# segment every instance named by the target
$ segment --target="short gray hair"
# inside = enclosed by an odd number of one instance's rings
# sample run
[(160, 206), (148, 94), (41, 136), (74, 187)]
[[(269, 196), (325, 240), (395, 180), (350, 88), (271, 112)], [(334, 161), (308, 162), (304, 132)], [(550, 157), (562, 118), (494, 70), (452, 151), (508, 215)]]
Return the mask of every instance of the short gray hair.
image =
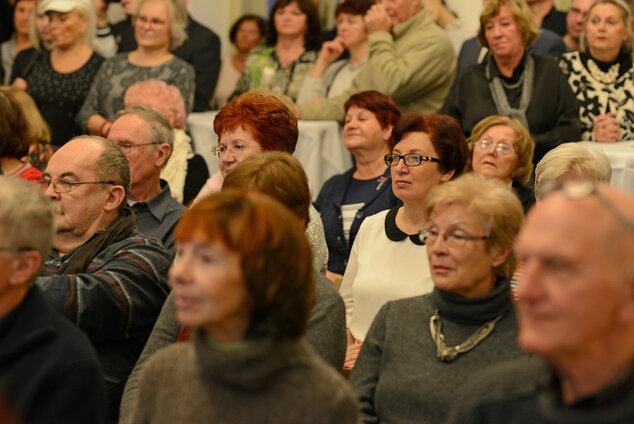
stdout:
[(0, 176), (0, 217), (0, 231), (11, 247), (18, 247), (31, 248), (37, 250), (44, 261), (51, 251), (53, 239), (55, 235), (55, 228), (52, 202), (44, 193), (31, 183), (19, 178), (6, 176)]
[(587, 149), (587, 148), (576, 143), (575, 142), (562, 144), (551, 150), (545, 155), (536, 166), (535, 175), (535, 194), (538, 199), (544, 196), (544, 187), (547, 187), (550, 182), (558, 179), (567, 174), (574, 174), (580, 178), (588, 179), (597, 183), (601, 182), (609, 184), (612, 174), (612, 170), (611, 165), (606, 155), (601, 151)]
[(149, 136), (150, 142), (164, 143), (170, 145), (170, 154), (165, 162), (164, 167), (166, 164), (173, 151), (174, 145), (174, 132), (166, 116), (161, 112), (145, 106), (133, 106), (120, 110), (115, 117), (115, 121), (121, 117), (127, 115), (134, 115), (138, 117), (148, 124), (149, 130)]
[[(162, 0), (167, 7), (169, 18), (169, 25), (171, 33), (171, 37), (170, 50), (171, 50), (183, 44), (187, 38), (187, 29), (189, 17), (186, 7), (182, 1), (183, 0)], [(140, 0), (135, 11), (135, 16), (138, 14), (143, 4), (150, 0)]]

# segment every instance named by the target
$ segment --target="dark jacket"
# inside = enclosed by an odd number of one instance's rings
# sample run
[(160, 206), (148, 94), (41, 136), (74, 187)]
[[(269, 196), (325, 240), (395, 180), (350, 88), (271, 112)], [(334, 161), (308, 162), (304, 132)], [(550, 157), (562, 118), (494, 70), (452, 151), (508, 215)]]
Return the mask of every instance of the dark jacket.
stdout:
[(523, 209), (526, 214), (530, 208), (535, 204), (535, 197), (533, 189), (523, 185), (519, 183), (514, 180), (512, 183), (512, 188), (518, 197), (522, 204)]
[(349, 242), (344, 238), (341, 206), (356, 168), (353, 167), (344, 173), (334, 176), (325, 182), (314, 204), (315, 208), (320, 212), (324, 227), (329, 253), (328, 270), (343, 275), (347, 264), (353, 242), (364, 219), (379, 212), (403, 204), (392, 192), (390, 172), (388, 167), (382, 176), (383, 181), (375, 192), (372, 198), (367, 200), (364, 205), (357, 213), (350, 229)]
[(20, 422), (31, 424), (43, 423), (50, 424), (62, 423), (67, 424), (103, 423), (105, 418), (106, 402), (104, 382), (98, 359), (87, 337), (75, 326), (62, 316), (51, 310), (38, 289), (34, 287), (17, 307), (5, 317), (0, 318), (0, 396), (5, 397), (12, 412)]

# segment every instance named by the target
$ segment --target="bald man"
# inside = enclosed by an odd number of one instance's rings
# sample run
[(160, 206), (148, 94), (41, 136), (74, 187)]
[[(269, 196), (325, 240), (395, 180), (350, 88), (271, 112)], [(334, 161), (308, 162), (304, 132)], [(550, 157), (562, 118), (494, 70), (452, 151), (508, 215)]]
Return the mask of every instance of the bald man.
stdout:
[(634, 260), (634, 196), (606, 186), (596, 186), (586, 181), (565, 181), (562, 186), (544, 197), (529, 213), (516, 246), (524, 266), (518, 289), (519, 344), (525, 350), (536, 355), (534, 361), (504, 364), (468, 384), (450, 423), (592, 423), (613, 424), (634, 422)]

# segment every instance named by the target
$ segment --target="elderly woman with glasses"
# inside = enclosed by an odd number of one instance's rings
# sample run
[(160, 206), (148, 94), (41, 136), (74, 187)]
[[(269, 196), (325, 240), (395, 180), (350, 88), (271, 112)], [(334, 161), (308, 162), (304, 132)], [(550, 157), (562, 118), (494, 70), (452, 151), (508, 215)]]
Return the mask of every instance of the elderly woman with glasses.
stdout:
[(499, 180), (471, 173), (450, 182), (434, 187), (429, 194), (422, 212), (427, 223), (420, 233), (420, 241), (426, 244), (426, 259), (429, 263), (434, 286), (431, 294), (388, 302), (379, 311), (366, 337), (350, 380), (361, 402), (363, 422), (418, 423), (442, 423), (452, 405), (455, 392), (473, 373), (496, 363), (525, 355), (517, 345), (517, 324), (510, 295), (510, 279), (516, 262), (512, 246), (523, 219), (522, 205), (507, 185)]
[(510, 185), (521, 201), (525, 212), (535, 203), (534, 192), (525, 184), (528, 184), (533, 170), (533, 156), (535, 144), (529, 132), (519, 120), (493, 114), (476, 124), (468, 141), (469, 148), (471, 153), (467, 166), (467, 170), (499, 179)]
[(422, 115), (414, 113), (402, 116), (394, 126), (389, 143), (391, 152), (385, 156), (385, 163), (390, 167), (392, 191), (404, 204), (376, 214), (364, 220), (355, 239), (340, 290), (346, 306), (348, 334), (348, 351), (344, 367), (352, 368), (371, 322), (382, 305), (388, 301), (428, 293), (433, 289), (429, 265), (422, 252), (424, 245), (419, 239), (418, 232), (427, 223), (422, 210), (429, 192), (435, 186), (461, 173), (467, 160), (468, 148), (460, 127), (455, 119), (444, 115)]

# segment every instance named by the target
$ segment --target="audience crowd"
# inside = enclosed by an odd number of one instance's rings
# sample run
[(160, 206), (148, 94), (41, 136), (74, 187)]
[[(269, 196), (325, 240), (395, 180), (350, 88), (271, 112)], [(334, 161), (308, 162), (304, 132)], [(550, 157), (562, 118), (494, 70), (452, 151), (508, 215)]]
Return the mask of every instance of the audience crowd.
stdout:
[[(367, 424), (630, 423), (634, 415), (634, 194), (615, 187), (609, 147), (634, 143), (634, 0), (569, 0), (560, 11), (553, 0), (483, 0), (477, 31), (470, 32), (458, 0), (339, 0), (335, 7), (322, 7), (317, 0), (271, 0), (268, 19), (248, 12), (234, 22), (222, 51), (218, 35), (190, 15), (188, 0), (119, 0), (125, 17), (109, 23), (110, 0), (0, 0), (0, 325), (0, 422), (10, 424), (69, 423), (246, 423)], [(301, 120), (339, 121), (342, 149), (353, 159), (351, 169), (318, 183), (293, 154), (302, 146)], [(207, 154), (188, 130), (188, 115), (210, 110), (218, 145), (208, 146), (219, 164), (211, 176)]]

